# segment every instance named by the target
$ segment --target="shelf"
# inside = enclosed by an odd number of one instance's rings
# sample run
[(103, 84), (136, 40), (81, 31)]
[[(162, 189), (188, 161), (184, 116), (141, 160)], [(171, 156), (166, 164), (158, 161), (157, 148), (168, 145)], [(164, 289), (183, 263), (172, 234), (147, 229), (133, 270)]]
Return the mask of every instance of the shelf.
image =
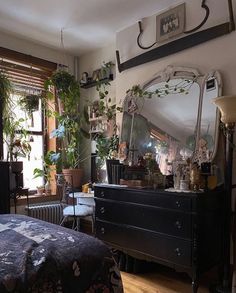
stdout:
[(103, 121), (107, 120), (107, 118), (103, 116), (98, 116), (100, 117), (90, 118), (89, 117), (89, 122)]
[(110, 73), (109, 78), (105, 78), (98, 81), (92, 81), (85, 84), (80, 85), (81, 87), (82, 88), (86, 88), (84, 89), (90, 88), (95, 86), (99, 83), (105, 83), (113, 80), (113, 74), (111, 74)]

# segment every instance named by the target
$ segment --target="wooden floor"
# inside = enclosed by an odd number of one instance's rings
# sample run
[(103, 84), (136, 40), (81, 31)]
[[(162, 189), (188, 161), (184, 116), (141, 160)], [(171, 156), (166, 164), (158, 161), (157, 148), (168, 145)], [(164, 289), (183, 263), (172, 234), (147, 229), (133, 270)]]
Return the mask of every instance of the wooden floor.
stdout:
[[(174, 272), (157, 272), (138, 274), (132, 274), (121, 272), (122, 279), (124, 288), (124, 293), (192, 293), (191, 286), (191, 279), (184, 274), (178, 274)], [(201, 282), (200, 286), (197, 293), (209, 293), (208, 287), (209, 281), (208, 277), (206, 275)]]

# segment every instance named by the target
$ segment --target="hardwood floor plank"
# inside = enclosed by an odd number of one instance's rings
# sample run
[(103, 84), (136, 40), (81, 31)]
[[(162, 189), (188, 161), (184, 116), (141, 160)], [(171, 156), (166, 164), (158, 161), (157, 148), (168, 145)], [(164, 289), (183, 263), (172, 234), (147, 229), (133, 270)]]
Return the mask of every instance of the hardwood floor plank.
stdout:
[[(173, 274), (152, 273), (137, 274), (137, 275), (121, 272), (124, 288), (124, 293), (192, 293), (191, 284), (191, 280), (183, 278), (178, 278), (172, 275)], [(205, 286), (201, 285), (199, 288), (198, 293), (208, 293), (209, 291)]]

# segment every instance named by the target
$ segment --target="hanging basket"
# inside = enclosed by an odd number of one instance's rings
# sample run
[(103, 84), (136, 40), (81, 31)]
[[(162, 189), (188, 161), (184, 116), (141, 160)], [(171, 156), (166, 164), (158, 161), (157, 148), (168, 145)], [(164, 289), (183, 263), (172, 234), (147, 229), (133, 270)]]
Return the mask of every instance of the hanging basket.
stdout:
[(39, 99), (42, 97), (39, 95), (33, 94), (29, 94), (25, 96), (23, 96), (20, 100), (20, 104), (21, 108), (27, 112), (27, 113), (32, 114), (34, 112), (39, 110)]
[(34, 124), (33, 113), (34, 112), (39, 110), (39, 100), (41, 97), (41, 95), (32, 94), (28, 94), (28, 95), (21, 97), (20, 102), (19, 102), (22, 109), (22, 110), (26, 111), (31, 120), (31, 125), (33, 128)]

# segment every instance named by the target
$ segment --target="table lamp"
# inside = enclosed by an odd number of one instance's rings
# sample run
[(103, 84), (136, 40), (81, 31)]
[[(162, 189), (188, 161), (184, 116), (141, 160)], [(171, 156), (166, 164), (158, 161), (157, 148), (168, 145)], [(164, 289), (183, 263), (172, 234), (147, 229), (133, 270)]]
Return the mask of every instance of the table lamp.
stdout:
[(230, 283), (230, 274), (231, 276), (230, 267), (230, 257), (231, 223), (231, 210), (232, 180), (233, 153), (233, 137), (236, 119), (236, 95), (232, 95), (228, 96), (222, 96), (212, 99), (212, 102), (217, 106), (220, 111), (221, 115), (221, 120), (225, 126), (226, 145), (225, 170), (225, 186), (224, 209), (224, 214), (223, 233), (224, 231), (223, 240), (223, 273), (222, 288), (218, 289), (217, 292), (231, 292)]

